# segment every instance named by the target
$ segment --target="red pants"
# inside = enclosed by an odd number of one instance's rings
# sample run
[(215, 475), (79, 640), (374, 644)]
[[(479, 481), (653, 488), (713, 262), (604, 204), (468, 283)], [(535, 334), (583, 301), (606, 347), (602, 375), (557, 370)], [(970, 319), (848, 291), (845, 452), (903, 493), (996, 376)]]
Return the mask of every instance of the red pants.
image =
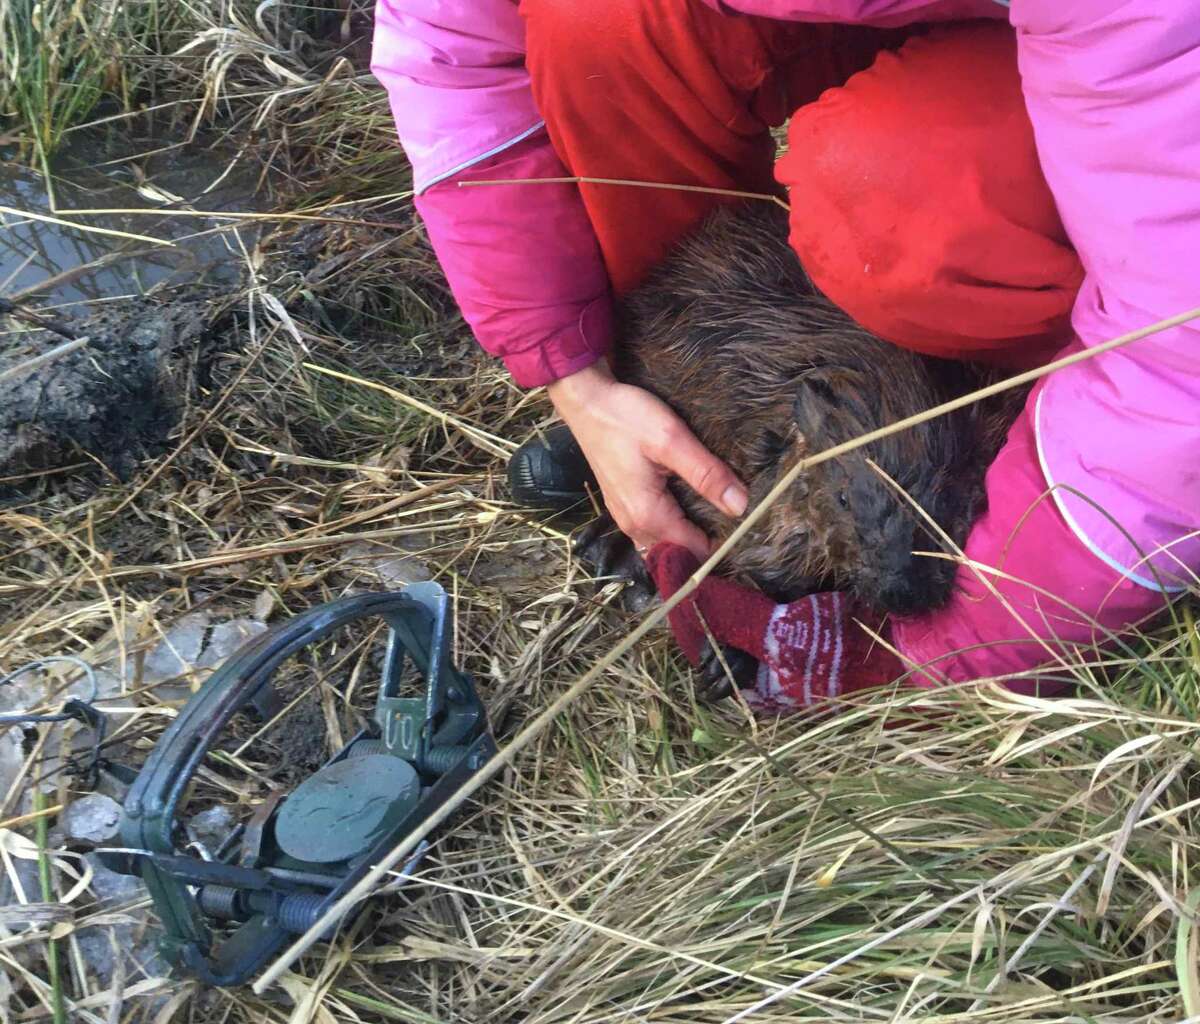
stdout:
[[(958, 26), (907, 40), (894, 32), (720, 14), (695, 0), (522, 0), (534, 94), (559, 157), (574, 175), (778, 193), (780, 184), (790, 188), (792, 243), (815, 284), (859, 322), (892, 342), (935, 354), (1026, 366), (1045, 360), (1069, 335), (1068, 317), (1082, 274), (1041, 174), (1021, 93), (1011, 32), (999, 23)], [(580, 190), (616, 291), (628, 290), (722, 199), (711, 194), (586, 183)], [(788, 152), (776, 162), (771, 130), (790, 117)]]

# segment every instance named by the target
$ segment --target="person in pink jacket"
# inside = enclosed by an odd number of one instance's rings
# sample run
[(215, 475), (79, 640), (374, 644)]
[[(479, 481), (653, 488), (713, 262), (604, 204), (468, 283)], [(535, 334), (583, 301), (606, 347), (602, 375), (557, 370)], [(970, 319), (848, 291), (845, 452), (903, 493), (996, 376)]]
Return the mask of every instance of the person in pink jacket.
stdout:
[[(987, 19), (1012, 25), (1023, 97), (1042, 170), (1083, 271), (1081, 283), (1064, 262), (1050, 292), (1078, 284), (1065, 350), (1085, 348), (1200, 305), (1200, 24), (1186, 0), (802, 0), (524, 0), (377, 0), (373, 70), (388, 91), (400, 138), (413, 169), (417, 206), (462, 311), (484, 348), (503, 359), (519, 386), (544, 386), (588, 458), (616, 522), (642, 549), (667, 544), (705, 555), (710, 543), (681, 513), (664, 486), (673, 473), (734, 516), (745, 510), (745, 489), (668, 408), (646, 393), (613, 380), (604, 359), (612, 339), (611, 293), (630, 287), (663, 252), (663, 221), (685, 231), (704, 210), (685, 194), (631, 187), (554, 183), (469, 187), (468, 181), (595, 176), (771, 192), (768, 128), (804, 103), (853, 140), (854, 118), (835, 119), (854, 92), (835, 89), (921, 23)], [(1200, 561), (1200, 331), (1190, 321), (1058, 372), (1036, 387), (987, 478), (988, 509), (969, 537), (955, 595), (944, 609), (890, 624), (890, 639), (922, 685), (989, 677), (1035, 679), (1074, 645), (1106, 641), (1192, 585)], [(801, 629), (785, 614), (793, 650), (825, 642), (821, 656), (791, 657), (807, 671), (801, 703), (837, 694), (866, 652), (846, 640), (852, 608), (823, 594)], [(870, 289), (851, 288), (845, 297), (815, 273), (817, 282), (859, 320), (894, 342), (922, 346), (874, 324)], [(960, 315), (954, 326), (965, 356), (1003, 347), (989, 328), (974, 332)], [(829, 247), (855, 246), (852, 194), (838, 195), (847, 234), (827, 236)], [(808, 238), (805, 266), (820, 265), (822, 238)], [(658, 582), (678, 586), (681, 561)], [(896, 131), (929, 129), (916, 116)]]

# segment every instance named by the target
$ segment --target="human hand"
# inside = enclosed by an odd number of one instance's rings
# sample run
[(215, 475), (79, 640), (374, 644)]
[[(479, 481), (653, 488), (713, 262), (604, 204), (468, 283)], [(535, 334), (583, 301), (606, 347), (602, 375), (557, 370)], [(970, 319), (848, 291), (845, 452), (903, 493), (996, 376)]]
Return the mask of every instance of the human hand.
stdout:
[(549, 385), (548, 394), (581, 447), (601, 487), (608, 511), (621, 529), (641, 552), (662, 541), (677, 544), (703, 559), (711, 550), (711, 541), (698, 526), (688, 520), (666, 486), (668, 477), (675, 475), (712, 504), (735, 519), (744, 513), (748, 500), (747, 491), (728, 466), (709, 452), (670, 407), (646, 390), (618, 382), (604, 363), (598, 363)]

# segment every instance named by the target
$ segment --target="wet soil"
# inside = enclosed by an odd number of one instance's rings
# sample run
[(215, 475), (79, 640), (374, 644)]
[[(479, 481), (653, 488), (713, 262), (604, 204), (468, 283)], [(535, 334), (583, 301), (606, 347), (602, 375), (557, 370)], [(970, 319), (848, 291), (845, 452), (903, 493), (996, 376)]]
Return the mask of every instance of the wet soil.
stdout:
[[(94, 458), (120, 477), (127, 477), (142, 458), (158, 453), (190, 397), (205, 380), (216, 348), (214, 332), (208, 326), (210, 311), (206, 301), (133, 299), (100, 312), (75, 328), (86, 341), (83, 347), (27, 372), (0, 381), (0, 478), (9, 478)], [(63, 340), (46, 332), (37, 332), (40, 341), (0, 351), (0, 376), (29, 357), (30, 351), (52, 347)]]
[[(253, 210), (256, 176), (229, 152), (198, 145), (161, 147), (161, 142), (83, 134), (57, 157), (49, 178), (17, 163), (14, 151), (0, 152), (0, 263), (0, 295), (55, 319), (71, 337), (87, 339), (81, 348), (31, 369), (28, 362), (62, 344), (64, 336), (30, 328), (29, 319), (16, 315), (0, 319), (0, 494), (11, 492), (22, 476), (81, 462), (96, 462), (125, 479), (141, 459), (159, 453), (186, 405), (206, 382), (222, 336), (213, 323), (243, 279), (241, 252), (253, 247), (258, 226), (205, 215)], [(72, 211), (120, 210), (72, 219)], [(124, 237), (132, 232), (162, 244)], [(103, 229), (107, 234), (84, 230), (76, 224)]]

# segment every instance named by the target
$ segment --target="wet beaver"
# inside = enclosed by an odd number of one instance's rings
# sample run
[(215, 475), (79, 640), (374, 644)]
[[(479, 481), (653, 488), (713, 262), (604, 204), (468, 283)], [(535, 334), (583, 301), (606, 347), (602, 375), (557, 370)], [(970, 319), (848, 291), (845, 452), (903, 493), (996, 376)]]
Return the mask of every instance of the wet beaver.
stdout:
[[(947, 401), (995, 379), (995, 371), (917, 354), (883, 341), (859, 326), (815, 289), (787, 241), (787, 213), (762, 202), (720, 209), (621, 305), (615, 363), (617, 378), (650, 390), (674, 408), (709, 449), (727, 462), (748, 486), (753, 507), (799, 459)], [(872, 443), (802, 474), (730, 555), (722, 570), (750, 581), (777, 600), (790, 600), (817, 589), (846, 589), (874, 608), (907, 615), (944, 604), (952, 590), (955, 562), (913, 554), (945, 547), (904, 497), (869, 464), (871, 459), (960, 546), (984, 504), (983, 478), (1021, 404), (1023, 395), (1010, 392)], [(686, 512), (714, 537), (724, 538), (737, 524), (676, 480), (673, 487)]]

